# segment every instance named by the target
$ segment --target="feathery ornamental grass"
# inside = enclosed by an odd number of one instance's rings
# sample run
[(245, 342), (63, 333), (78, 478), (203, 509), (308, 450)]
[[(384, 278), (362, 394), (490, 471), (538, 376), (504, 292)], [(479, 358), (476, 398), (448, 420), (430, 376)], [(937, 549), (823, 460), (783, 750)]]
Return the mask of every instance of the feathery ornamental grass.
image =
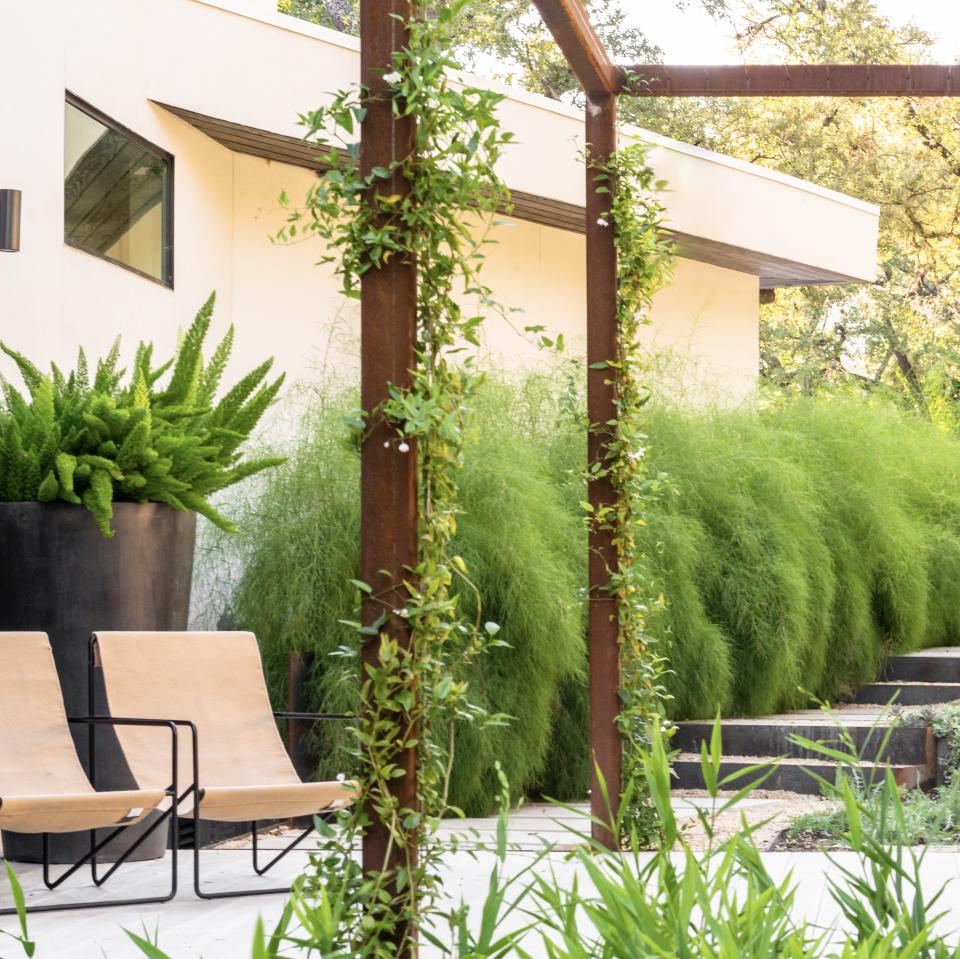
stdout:
[[(225, 530), (235, 531), (233, 525), (208, 502), (211, 494), (283, 461), (274, 457), (242, 461), (240, 450), (279, 390), (284, 377), (266, 382), (273, 360), (266, 361), (238, 382), (218, 403), (214, 400), (234, 343), (232, 325), (207, 364), (202, 353), (215, 302), (212, 294), (197, 315), (172, 359), (155, 366), (152, 344), (139, 344), (128, 383), (122, 384), (126, 371), (119, 368), (119, 338), (105, 359), (100, 360), (91, 379), (85, 354), (81, 348), (76, 370), (65, 376), (54, 363), (48, 376), (4, 343), (0, 347), (17, 365), (27, 390), (27, 397), (5, 381), (0, 409), (0, 501), (61, 501), (84, 506), (93, 514), (104, 536), (111, 536), (112, 505), (115, 501), (164, 503), (179, 510), (195, 510)], [(166, 387), (160, 381), (173, 369)]]
[[(670, 713), (674, 719), (763, 714), (810, 704), (807, 692), (829, 700), (876, 677), (886, 654), (960, 642), (960, 440), (910, 413), (853, 396), (792, 399), (758, 410), (722, 408), (678, 409), (661, 402), (647, 406), (648, 463), (663, 489), (648, 502), (640, 542), (651, 580), (670, 600), (647, 624), (669, 661)], [(453, 801), (472, 813), (488, 812), (497, 793), (493, 760), (499, 758), (516, 795), (584, 796), (588, 785), (586, 664), (583, 610), (587, 554), (579, 481), (586, 450), (585, 433), (559, 414), (552, 379), (534, 375), (512, 385), (490, 378), (478, 395), (474, 439), (466, 454), (456, 548), (464, 556), (482, 602), (481, 617), (499, 623), (506, 647), (495, 649), (469, 676), (475, 702), (517, 718), (508, 726), (464, 725), (455, 752)], [(286, 468), (271, 473), (262, 494), (242, 517), (242, 578), (232, 611), (237, 625), (255, 629), (265, 646), (276, 691), (282, 695), (288, 648), (317, 650), (311, 693), (318, 709), (352, 708), (356, 701), (356, 662), (327, 655), (353, 639), (338, 619), (354, 619), (358, 531), (358, 466), (341, 421), (351, 397), (328, 395), (303, 424), (299, 447)], [(334, 739), (317, 744), (328, 774), (346, 770)], [(461, 588), (460, 603), (473, 616), (477, 594)]]
[(859, 398), (831, 396), (793, 400), (761, 411), (653, 409), (649, 427), (652, 467), (668, 473), (675, 493), (654, 506), (648, 517), (649, 555), (671, 605), (654, 626), (662, 630), (674, 675), (671, 684), (676, 716), (710, 718), (716, 713), (758, 715), (809, 704), (805, 689), (826, 701), (876, 677), (885, 655), (960, 641), (960, 441), (917, 416)]
[[(506, 713), (516, 719), (508, 724), (460, 724), (456, 734), (451, 802), (473, 815), (491, 811), (501, 790), (493, 764), (499, 758), (516, 796), (535, 792), (549, 774), (546, 761), (561, 710), (562, 689), (582, 684), (585, 661), (580, 586), (586, 575), (586, 536), (577, 509), (578, 492), (566, 488), (552, 458), (552, 438), (541, 426), (555, 408), (545, 381), (528, 380), (521, 391), (491, 380), (475, 396), (473, 433), (460, 477), (461, 507), (453, 549), (465, 560), (472, 586), (459, 586), (459, 602), (467, 619), (498, 623), (497, 639), (506, 643), (470, 666), (470, 701), (492, 713)], [(312, 707), (338, 711), (357, 707), (357, 660), (329, 655), (340, 647), (356, 645), (355, 632), (341, 621), (354, 619), (359, 596), (348, 580), (357, 576), (359, 532), (359, 464), (342, 419), (356, 399), (350, 392), (320, 394), (314, 408), (302, 419), (298, 443), (286, 467), (269, 475), (261, 491), (235, 514), (247, 535), (234, 542), (244, 572), (232, 600), (231, 619), (239, 627), (253, 629), (260, 640), (276, 702), (284, 702), (289, 649), (315, 651), (316, 663), (309, 685)], [(317, 727), (317, 751), (325, 776), (348, 770), (347, 733), (330, 723)], [(580, 777), (571, 795), (578, 795), (586, 783)]]

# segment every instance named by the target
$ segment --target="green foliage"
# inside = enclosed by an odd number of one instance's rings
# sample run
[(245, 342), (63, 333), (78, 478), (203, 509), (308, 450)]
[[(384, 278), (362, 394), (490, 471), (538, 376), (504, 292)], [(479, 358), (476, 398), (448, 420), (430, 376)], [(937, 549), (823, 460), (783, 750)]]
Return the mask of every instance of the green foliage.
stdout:
[(6, 936), (19, 944), (25, 956), (30, 957), (34, 956), (36, 951), (36, 944), (30, 937), (28, 926), (27, 911), (23, 889), (12, 867), (8, 861), (4, 860), (5, 874), (10, 887), (19, 927), (18, 933), (11, 933), (0, 929), (0, 935)]
[[(470, 701), (491, 714), (506, 713), (516, 718), (508, 724), (461, 724), (456, 733), (450, 803), (472, 815), (489, 814), (500, 790), (494, 765), (498, 758), (516, 799), (541, 789), (559, 798), (580, 798), (587, 786), (580, 722), (566, 728), (567, 744), (559, 729), (577, 708), (577, 696), (569, 691), (583, 686), (585, 660), (580, 589), (586, 574), (586, 537), (577, 516), (578, 489), (556, 468), (557, 458), (585, 442), (568, 428), (551, 430), (557, 411), (546, 377), (530, 377), (518, 388), (489, 379), (474, 397), (470, 438), (459, 479), (461, 512), (451, 549), (465, 561), (471, 580), (460, 580), (456, 591), (464, 617), (498, 623), (500, 647), (471, 665)], [(313, 707), (330, 711), (357, 710), (356, 660), (329, 655), (343, 646), (356, 647), (354, 630), (343, 622), (356, 619), (359, 528), (359, 471), (356, 450), (344, 440), (343, 418), (354, 404), (353, 394), (315, 392), (316, 406), (302, 419), (296, 445), (287, 466), (270, 474), (255, 497), (237, 512), (237, 523), (249, 534), (232, 543), (243, 571), (232, 600), (231, 620), (259, 636), (275, 701), (284, 703), (288, 650), (315, 651), (317, 661), (308, 687)], [(320, 724), (316, 748), (324, 776), (352, 769), (348, 736), (338, 724)]]
[[(913, 414), (857, 398), (802, 398), (758, 411), (730, 409), (679, 410), (659, 401), (646, 406), (647, 467), (663, 488), (648, 500), (640, 543), (649, 583), (670, 600), (646, 625), (669, 664), (667, 711), (675, 719), (762, 714), (809, 704), (800, 686), (829, 700), (876, 677), (883, 657), (892, 652), (960, 643), (960, 442)], [(514, 388), (493, 380), (475, 397), (476, 419), (461, 478), (462, 510), (453, 549), (464, 558), (484, 602), (483, 617), (503, 626), (497, 638), (509, 643), (473, 665), (471, 698), (492, 712), (518, 717), (509, 727), (466, 725), (459, 731), (450, 801), (473, 815), (490, 811), (493, 760), (500, 757), (516, 796), (537, 794), (574, 799), (586, 794), (588, 775), (582, 615), (562, 608), (582, 601), (586, 584), (585, 532), (579, 517), (585, 449), (584, 427), (559, 412), (550, 377), (532, 377)], [(310, 687), (316, 709), (356, 709), (355, 662), (326, 654), (355, 640), (339, 620), (355, 619), (358, 523), (356, 454), (342, 439), (341, 419), (352, 399), (320, 395), (320, 408), (305, 419), (297, 451), (236, 520), (252, 534), (237, 542), (244, 571), (235, 599), (234, 620), (260, 635), (278, 703), (283, 703), (287, 649), (318, 650)], [(329, 728), (316, 746), (326, 775), (349, 770), (342, 732)], [(474, 591), (464, 583), (459, 592), (471, 617)], [(542, 667), (551, 650), (557, 661)]]
[(881, 402), (836, 396), (795, 400), (757, 411), (712, 409), (679, 411), (660, 404), (649, 411), (650, 468), (669, 475), (673, 495), (662, 497), (648, 512), (649, 551), (655, 559), (655, 574), (670, 602), (665, 614), (654, 621), (675, 676), (670, 678), (674, 716), (710, 718), (720, 709), (726, 715), (759, 715), (808, 704), (805, 688), (826, 701), (875, 678), (883, 658), (891, 653), (956, 643), (960, 634), (960, 596), (955, 572), (960, 556), (960, 442), (918, 417)]
[[(712, 802), (699, 816), (709, 841), (706, 852), (696, 851), (685, 841), (671, 806), (669, 769), (664, 736), (654, 731), (650, 748), (642, 753), (643, 774), (661, 819), (663, 837), (653, 855), (605, 855), (583, 835), (583, 847), (574, 853), (578, 882), (563, 881), (550, 872), (534, 880), (525, 905), (550, 959), (647, 959), (652, 956), (810, 959), (912, 956), (941, 959), (960, 955), (944, 927), (945, 886), (931, 892), (923, 888), (924, 855), (897, 843), (888, 845), (879, 838), (883, 823), (874, 819), (878, 808), (866, 803), (842, 776), (838, 790), (850, 823), (843, 836), (854, 856), (830, 861), (826, 887), (843, 920), (843, 927), (823, 929), (797, 914), (797, 885), (790, 876), (780, 882), (771, 875), (752, 835), (756, 827), (745, 823), (733, 837), (720, 842), (715, 827), (718, 816), (731, 810), (763, 783), (767, 772), (760, 766), (738, 775), (736, 781), (721, 778), (722, 747), (717, 726), (711, 745), (704, 744), (700, 763)], [(889, 773), (877, 787), (886, 797), (880, 815), (901, 821), (904, 807), (897, 787)], [(517, 956), (530, 959), (530, 953), (519, 946)], [(723, 789), (737, 791), (730, 799), (720, 795)]]
[[(25, 397), (7, 381), (3, 383), (4, 402), (0, 409), (0, 501), (59, 501), (87, 507), (105, 536), (111, 536), (112, 505), (115, 501), (164, 503), (180, 510), (194, 509), (225, 530), (234, 528), (209, 502), (210, 495), (283, 461), (273, 458), (242, 461), (239, 451), (276, 395), (284, 378), (266, 383), (270, 360), (246, 377), (218, 403), (213, 402), (234, 341), (232, 326), (207, 365), (201, 350), (211, 322), (215, 298), (212, 294), (197, 315), (172, 360), (155, 366), (152, 345), (140, 343), (128, 383), (121, 386), (126, 371), (119, 369), (119, 339), (105, 359), (99, 360), (91, 383), (85, 354), (80, 350), (76, 370), (65, 376), (54, 364), (48, 377), (24, 357), (4, 345), (0, 347), (16, 364), (29, 394)], [(173, 370), (166, 388), (157, 385), (166, 371)]]
[[(498, 79), (525, 87), (546, 96), (571, 99), (580, 95), (580, 84), (537, 12), (527, 0), (498, 0), (494, 3), (472, 3), (462, 8), (452, 26), (451, 36), (458, 57), (470, 70), (491, 70), (491, 58), (495, 59), (494, 71)], [(648, 41), (641, 29), (630, 24), (624, 3), (619, 0), (584, 0), (594, 28), (616, 62), (662, 62), (662, 51)], [(359, 0), (277, 0), (281, 12), (355, 35), (359, 30)], [(433, 7), (450, 6), (450, 0), (438, 0)]]
[[(884, 823), (883, 840), (888, 843), (901, 842), (907, 845), (943, 845), (960, 843), (960, 783), (955, 781), (930, 793), (919, 790), (909, 790), (902, 797), (902, 819), (898, 820), (892, 815), (886, 790), (880, 787), (861, 790), (859, 797), (861, 803), (870, 809), (873, 821)], [(841, 804), (835, 804), (826, 810), (809, 813), (792, 820), (788, 830), (788, 838), (795, 839), (804, 837), (827, 846), (841, 844), (849, 825), (847, 808)]]
[[(787, 831), (788, 840), (801, 839), (824, 846), (848, 845), (857, 839), (857, 833), (866, 833), (873, 842), (894, 846), (960, 843), (960, 782), (952, 774), (956, 767), (949, 769), (947, 783), (930, 793), (915, 788), (900, 790), (880, 762), (889, 755), (888, 748), (894, 727), (888, 725), (885, 732), (877, 725), (859, 754), (850, 734), (837, 718), (838, 742), (830, 745), (816, 743), (799, 736), (792, 737), (797, 744), (839, 765), (838, 778), (833, 782), (816, 775), (823, 795), (832, 801), (826, 810), (819, 810), (794, 818)], [(905, 725), (929, 725), (935, 736), (953, 739), (958, 727), (958, 706), (945, 705), (903, 710), (893, 707), (893, 716)]]

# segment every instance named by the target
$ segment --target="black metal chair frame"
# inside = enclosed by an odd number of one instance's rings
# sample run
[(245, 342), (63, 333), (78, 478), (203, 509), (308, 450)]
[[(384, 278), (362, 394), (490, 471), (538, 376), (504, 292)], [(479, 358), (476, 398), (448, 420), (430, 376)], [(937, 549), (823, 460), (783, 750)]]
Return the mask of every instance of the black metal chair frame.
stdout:
[[(110, 868), (103, 876), (98, 876), (96, 868), (96, 856), (110, 843), (120, 836), (130, 826), (122, 825), (114, 828), (98, 843), (95, 830), (89, 830), (90, 850), (55, 879), (51, 878), (49, 854), (49, 833), (42, 833), (42, 860), (44, 885), (51, 891), (56, 889), (88, 863), (95, 886), (100, 887), (124, 864), (140, 845), (166, 821), (170, 823), (170, 841), (172, 846), (170, 887), (168, 892), (161, 896), (120, 899), (27, 905), (28, 914), (96, 908), (153, 904), (170, 901), (176, 895), (178, 882), (177, 860), (178, 832), (178, 819), (175, 813), (181, 800), (178, 791), (178, 737), (177, 724), (171, 721), (133, 718), (89, 716), (68, 718), (68, 722), (90, 726), (90, 784), (96, 788), (93, 760), (95, 756), (95, 727), (102, 725), (123, 725), (168, 728), (171, 732), (171, 752), (172, 766), (171, 785), (164, 790), (171, 804), (112, 864)], [(14, 915), (18, 911), (13, 907), (0, 909), (0, 916)]]
[[(261, 895), (286, 894), (292, 890), (290, 886), (255, 888), (217, 892), (204, 891), (201, 886), (199, 832), (199, 806), (204, 792), (200, 789), (193, 807), (193, 831), (192, 848), (194, 860), (194, 891), (198, 898), (209, 900)], [(314, 824), (304, 830), (265, 865), (259, 865), (258, 832), (259, 821), (251, 821), (252, 866), (256, 875), (262, 876), (291, 852), (315, 830)], [(346, 720), (355, 718), (349, 715), (274, 711), (274, 719), (311, 721)], [(196, 728), (191, 724), (193, 735), (193, 766), (194, 788), (199, 781), (199, 766)], [(316, 816), (323, 816), (326, 810), (318, 810)]]
[[(177, 727), (183, 727), (190, 730), (192, 758), (192, 783), (177, 799), (176, 808), (193, 795), (193, 834), (191, 844), (193, 856), (193, 878), (194, 892), (198, 898), (210, 900), (214, 899), (290, 893), (290, 886), (210, 892), (202, 890), (200, 863), (200, 802), (203, 797), (203, 790), (200, 786), (199, 761), (199, 739), (196, 724), (188, 720), (143, 721), (160, 722)], [(314, 831), (313, 824), (299, 835), (264, 866), (259, 865), (258, 834), (258, 821), (251, 821), (253, 869), (256, 875), (263, 876)], [(298, 720), (314, 722), (351, 720), (353, 716), (342, 714), (276, 711), (272, 714), (276, 720)], [(92, 717), (98, 721), (105, 720), (109, 717), (93, 716), (95, 709), (96, 636), (92, 634), (88, 649), (88, 683), (89, 709)], [(91, 735), (91, 769), (94, 768), (95, 753)], [(94, 855), (93, 873), (96, 882), (96, 867)], [(317, 816), (323, 815), (326, 810), (317, 810)], [(112, 873), (113, 869), (103, 878), (105, 879)]]

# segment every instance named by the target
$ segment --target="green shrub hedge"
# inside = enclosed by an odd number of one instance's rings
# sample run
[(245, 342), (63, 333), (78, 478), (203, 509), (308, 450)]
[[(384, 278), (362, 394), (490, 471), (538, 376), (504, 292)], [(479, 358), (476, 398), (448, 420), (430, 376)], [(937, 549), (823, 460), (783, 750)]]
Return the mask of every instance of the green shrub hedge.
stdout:
[[(960, 441), (913, 415), (858, 397), (825, 397), (779, 403), (760, 410), (650, 408), (650, 468), (667, 475), (664, 491), (647, 511), (646, 548), (654, 579), (669, 601), (666, 610), (651, 620), (651, 631), (672, 663), (670, 713), (677, 718), (764, 714), (808, 705), (810, 693), (831, 700), (876, 677), (885, 654), (960, 641)], [(453, 801), (470, 813), (487, 812), (497, 793), (492, 762), (499, 759), (517, 795), (583, 796), (587, 786), (584, 602), (587, 555), (576, 472), (584, 457), (585, 438), (569, 425), (557, 425), (557, 402), (548, 378), (537, 376), (513, 386), (491, 381), (478, 399), (475, 437), (462, 477), (464, 511), (456, 540), (484, 602), (483, 617), (498, 622), (510, 647), (494, 651), (471, 681), (478, 703), (516, 718), (509, 727), (462, 728), (456, 750)], [(347, 581), (356, 574), (358, 457), (343, 444), (340, 417), (352, 400), (344, 395), (323, 400), (303, 421), (300, 443), (288, 466), (271, 476), (241, 522), (248, 535), (232, 612), (235, 622), (256, 631), (264, 646), (273, 685), (282, 696), (288, 649), (315, 649), (319, 653), (311, 688), (315, 707), (333, 710), (353, 707), (356, 662), (324, 655), (354, 639), (337, 620), (352, 618), (357, 598)], [(318, 746), (326, 773), (343, 767), (343, 731), (324, 730)]]
[(726, 714), (755, 715), (808, 705), (807, 691), (830, 701), (875, 678), (886, 654), (957, 642), (960, 633), (960, 441), (919, 418), (882, 403), (830, 396), (796, 400), (756, 413), (717, 410), (692, 413), (662, 408), (651, 411), (651, 464), (669, 473), (674, 492), (650, 511), (651, 556), (671, 606), (656, 627), (670, 651), (675, 716), (709, 718), (718, 708)]

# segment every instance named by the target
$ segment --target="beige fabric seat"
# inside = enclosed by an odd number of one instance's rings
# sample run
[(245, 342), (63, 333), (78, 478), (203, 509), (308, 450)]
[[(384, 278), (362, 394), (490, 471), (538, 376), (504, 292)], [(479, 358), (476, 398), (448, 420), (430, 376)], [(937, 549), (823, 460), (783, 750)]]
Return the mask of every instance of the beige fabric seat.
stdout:
[[(95, 655), (102, 672), (111, 715), (193, 722), (197, 728), (200, 801), (199, 818), (220, 821), (249, 821), (307, 816), (352, 802), (355, 786), (348, 782), (302, 783), (293, 766), (278, 732), (268, 695), (257, 640), (250, 632), (96, 632)], [(162, 786), (165, 762), (155, 737), (134, 726), (115, 730), (137, 783), (148, 790)], [(183, 785), (193, 781), (191, 738), (181, 729), (178, 779)], [(181, 809), (181, 816), (190, 810), (189, 799)]]
[(94, 791), (80, 763), (69, 728), (55, 664), (47, 635), (41, 632), (0, 633), (0, 828), (13, 832), (40, 833), (69, 832), (137, 823), (162, 802), (167, 784), (162, 781), (164, 764), (169, 778), (169, 744), (166, 763), (161, 759), (156, 784), (146, 789), (102, 792)]

